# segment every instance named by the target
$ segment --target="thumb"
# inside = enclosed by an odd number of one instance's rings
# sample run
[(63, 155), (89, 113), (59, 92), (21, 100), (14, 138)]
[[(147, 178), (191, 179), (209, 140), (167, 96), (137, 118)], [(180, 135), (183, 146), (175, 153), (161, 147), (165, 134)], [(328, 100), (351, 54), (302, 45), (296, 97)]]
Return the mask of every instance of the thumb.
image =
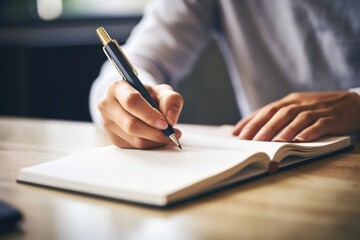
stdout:
[(154, 89), (155, 96), (159, 104), (159, 109), (162, 114), (163, 114), (170, 125), (175, 125), (177, 122), (179, 118), (183, 105), (183, 97), (172, 89), (171, 86), (164, 84), (157, 86)]

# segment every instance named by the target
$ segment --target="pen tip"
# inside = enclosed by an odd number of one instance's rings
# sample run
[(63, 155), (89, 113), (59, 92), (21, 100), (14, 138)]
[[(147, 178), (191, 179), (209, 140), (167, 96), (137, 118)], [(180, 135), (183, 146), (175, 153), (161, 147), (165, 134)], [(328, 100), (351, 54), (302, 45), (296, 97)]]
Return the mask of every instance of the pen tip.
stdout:
[(173, 135), (172, 133), (169, 137), (176, 145), (177, 147), (178, 145), (179, 149), (182, 149), (181, 145), (180, 144), (180, 143), (176, 137), (175, 132)]

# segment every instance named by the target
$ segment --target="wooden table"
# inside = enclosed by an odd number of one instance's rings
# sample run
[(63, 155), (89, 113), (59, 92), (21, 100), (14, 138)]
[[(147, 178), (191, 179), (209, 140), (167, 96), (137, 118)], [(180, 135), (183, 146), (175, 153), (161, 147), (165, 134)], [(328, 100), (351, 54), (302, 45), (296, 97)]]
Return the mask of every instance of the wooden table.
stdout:
[(111, 200), (17, 183), (16, 178), (20, 168), (52, 160), (86, 148), (109, 144), (104, 135), (90, 123), (71, 122), (0, 117), (0, 198), (20, 209), (25, 217), (19, 230), (1, 237), (9, 239), (176, 239), (360, 239), (360, 145), (356, 144), (352, 151), (263, 178), (220, 191), (168, 209), (152, 208)]

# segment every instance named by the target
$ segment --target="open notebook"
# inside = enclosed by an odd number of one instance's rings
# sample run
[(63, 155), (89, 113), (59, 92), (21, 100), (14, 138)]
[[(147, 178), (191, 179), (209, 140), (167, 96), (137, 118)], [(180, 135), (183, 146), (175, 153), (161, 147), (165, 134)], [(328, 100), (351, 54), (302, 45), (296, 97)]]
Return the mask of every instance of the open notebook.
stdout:
[(287, 166), (348, 147), (351, 143), (349, 137), (330, 137), (309, 143), (287, 143), (244, 141), (231, 137), (229, 128), (213, 127), (214, 132), (209, 131), (204, 135), (191, 130), (185, 131), (181, 140), (183, 150), (179, 150), (174, 146), (167, 146), (162, 148), (149, 150), (138, 150), (120, 149), (114, 146), (89, 149), (63, 158), (38, 165), (21, 169), (18, 177), (18, 181), (75, 191), (123, 200), (152, 205), (163, 206), (224, 186), (260, 175), (265, 175), (270, 171), (275, 172), (276, 168)]

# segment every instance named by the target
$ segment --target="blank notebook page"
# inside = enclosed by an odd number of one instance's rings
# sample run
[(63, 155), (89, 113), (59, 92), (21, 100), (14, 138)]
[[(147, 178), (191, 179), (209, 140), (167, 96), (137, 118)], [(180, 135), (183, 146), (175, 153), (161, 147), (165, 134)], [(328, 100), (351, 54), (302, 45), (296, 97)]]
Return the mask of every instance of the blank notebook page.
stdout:
[[(244, 151), (223, 151), (200, 148), (185, 147), (183, 150), (178, 150), (173, 147), (151, 150), (130, 150), (120, 149), (114, 146), (98, 148), (88, 150), (60, 159), (43, 164), (21, 170), (20, 176), (19, 180), (31, 180), (31, 182), (60, 187), (64, 187), (64, 184), (74, 190), (82, 191), (114, 197), (128, 196), (133, 195), (134, 199), (139, 198), (138, 194), (151, 196), (163, 196), (183, 188), (215, 174), (220, 173), (238, 164), (241, 160), (249, 157), (253, 153)], [(262, 165), (266, 169), (267, 163), (264, 159)]]
[(271, 159), (276, 154), (277, 150), (288, 143), (274, 142), (255, 141), (245, 140), (241, 140), (236, 137), (219, 137), (203, 136), (195, 134), (189, 134), (189, 133), (181, 138), (181, 142), (183, 146), (190, 146), (199, 148), (216, 149), (224, 150), (243, 151), (260, 152), (266, 152)]

